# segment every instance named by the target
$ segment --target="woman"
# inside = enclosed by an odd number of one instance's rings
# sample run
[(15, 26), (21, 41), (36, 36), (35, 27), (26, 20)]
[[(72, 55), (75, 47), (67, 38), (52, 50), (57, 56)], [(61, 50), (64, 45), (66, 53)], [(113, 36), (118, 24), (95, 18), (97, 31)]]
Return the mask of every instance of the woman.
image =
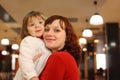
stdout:
[(52, 55), (49, 57), (45, 67), (41, 74), (39, 75), (39, 79), (42, 80), (80, 80), (79, 68), (80, 58), (80, 47), (78, 41), (78, 39), (75, 33), (71, 24), (66, 17), (61, 16), (57, 15), (56, 15), (49, 17), (45, 22), (45, 28), (43, 36), (45, 43), (46, 47), (50, 49), (52, 51)]

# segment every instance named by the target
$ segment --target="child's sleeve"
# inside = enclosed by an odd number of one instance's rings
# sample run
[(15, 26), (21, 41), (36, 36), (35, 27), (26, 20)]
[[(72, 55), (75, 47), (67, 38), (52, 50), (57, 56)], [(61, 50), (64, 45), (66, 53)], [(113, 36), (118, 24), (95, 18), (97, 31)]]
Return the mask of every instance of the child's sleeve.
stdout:
[(32, 60), (35, 55), (36, 54), (37, 54), (35, 50), (37, 49), (37, 47), (38, 41), (33, 37), (27, 36), (29, 37), (24, 38), (21, 42), (20, 46), (20, 50), (19, 59), (18, 58), (19, 62), (20, 69), (22, 72), (23, 77), (27, 79), (28, 80), (33, 77), (36, 76), (38, 76), (35, 70), (35, 66), (33, 60)]

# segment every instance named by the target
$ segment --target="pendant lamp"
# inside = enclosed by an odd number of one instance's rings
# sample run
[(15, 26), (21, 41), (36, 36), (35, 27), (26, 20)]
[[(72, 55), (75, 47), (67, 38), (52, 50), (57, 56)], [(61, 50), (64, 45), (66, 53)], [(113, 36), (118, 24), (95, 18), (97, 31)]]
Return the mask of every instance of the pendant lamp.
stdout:
[(85, 38), (79, 38), (79, 44), (87, 44), (87, 39)]
[(19, 49), (19, 45), (17, 44), (12, 44), (12, 49), (14, 50), (18, 50)]
[[(103, 17), (97, 12), (93, 14), (90, 19), (90, 24), (93, 25), (102, 25), (103, 23)], [(94, 0), (94, 4), (97, 8), (97, 0)]]
[(6, 38), (7, 29), (5, 29), (4, 33), (5, 31), (5, 36), (2, 40), (1, 38), (1, 45), (5, 45), (3, 46), (9, 45), (9, 40), (10, 39)]
[(9, 45), (9, 39), (5, 38), (4, 37), (1, 41), (1, 44), (4, 45)]
[[(93, 33), (91, 29), (89, 29), (89, 26), (90, 25), (86, 25), (88, 26), (88, 28), (84, 29), (82, 32), (82, 36), (85, 37), (92, 37), (93, 35)], [(88, 24), (88, 19), (85, 20), (86, 22)]]
[(88, 29), (84, 29), (86, 30), (83, 30), (82, 35), (84, 37), (92, 37), (93, 35), (93, 34), (92, 30)]

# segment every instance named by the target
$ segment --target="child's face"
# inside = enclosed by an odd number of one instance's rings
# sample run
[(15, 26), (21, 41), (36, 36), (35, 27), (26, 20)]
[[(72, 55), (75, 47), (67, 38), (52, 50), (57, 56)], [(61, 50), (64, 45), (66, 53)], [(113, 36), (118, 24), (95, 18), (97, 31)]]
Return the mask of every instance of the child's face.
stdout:
[(37, 37), (41, 37), (44, 31), (44, 23), (45, 21), (40, 17), (33, 17), (28, 20), (27, 30), (28, 28), (28, 33), (32, 36)]

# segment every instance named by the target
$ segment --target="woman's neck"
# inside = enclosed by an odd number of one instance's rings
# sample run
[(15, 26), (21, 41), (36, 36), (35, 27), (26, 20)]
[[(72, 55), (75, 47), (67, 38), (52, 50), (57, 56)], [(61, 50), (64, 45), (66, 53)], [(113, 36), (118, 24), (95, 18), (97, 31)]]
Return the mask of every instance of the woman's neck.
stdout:
[(54, 52), (65, 51), (67, 49), (64, 48), (60, 49), (57, 50), (55, 49), (51, 51)]
[(52, 50), (53, 53), (58, 51), (56, 50)]

